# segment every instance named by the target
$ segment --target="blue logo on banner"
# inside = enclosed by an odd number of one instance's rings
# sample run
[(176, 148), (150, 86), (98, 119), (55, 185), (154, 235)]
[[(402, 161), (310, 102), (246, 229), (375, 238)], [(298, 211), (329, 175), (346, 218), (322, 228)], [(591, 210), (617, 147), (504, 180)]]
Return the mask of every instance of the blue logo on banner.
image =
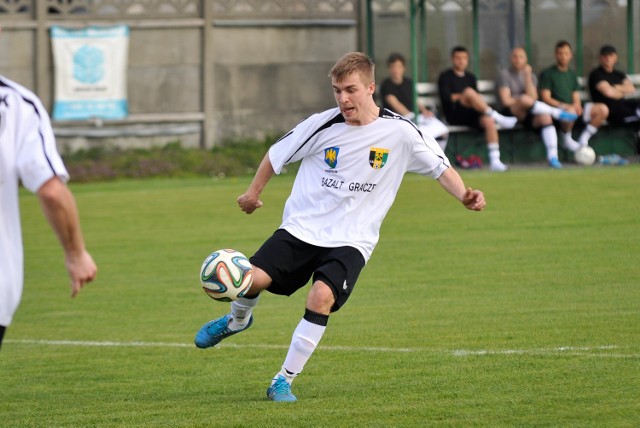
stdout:
[(104, 55), (101, 49), (88, 45), (84, 45), (77, 50), (73, 57), (73, 75), (75, 79), (82, 83), (93, 84), (102, 79), (104, 75)]

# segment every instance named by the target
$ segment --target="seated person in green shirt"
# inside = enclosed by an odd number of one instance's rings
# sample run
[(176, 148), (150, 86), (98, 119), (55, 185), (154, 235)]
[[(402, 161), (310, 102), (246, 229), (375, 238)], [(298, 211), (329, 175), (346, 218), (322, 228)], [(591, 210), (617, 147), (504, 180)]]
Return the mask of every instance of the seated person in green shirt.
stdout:
[(552, 119), (574, 122), (578, 116), (574, 113), (566, 111), (560, 108), (551, 106), (538, 100), (537, 79), (528, 63), (526, 51), (522, 47), (517, 47), (512, 50), (510, 61), (512, 66), (501, 71), (496, 82), (497, 98), (501, 108), (500, 112), (505, 115), (510, 115), (514, 116), (527, 127), (540, 133), (541, 138), (546, 148), (549, 165), (554, 169), (563, 167), (558, 159), (557, 144), (557, 133)]
[(574, 152), (582, 146), (586, 146), (591, 136), (593, 136), (608, 117), (609, 111), (605, 104), (589, 102), (582, 106), (579, 93), (580, 88), (576, 74), (569, 67), (572, 57), (571, 45), (565, 40), (557, 42), (555, 50), (556, 64), (542, 72), (539, 83), (540, 97), (543, 102), (580, 115), (586, 126), (576, 142), (572, 137), (571, 132), (575, 122), (567, 121), (560, 123), (564, 148)]

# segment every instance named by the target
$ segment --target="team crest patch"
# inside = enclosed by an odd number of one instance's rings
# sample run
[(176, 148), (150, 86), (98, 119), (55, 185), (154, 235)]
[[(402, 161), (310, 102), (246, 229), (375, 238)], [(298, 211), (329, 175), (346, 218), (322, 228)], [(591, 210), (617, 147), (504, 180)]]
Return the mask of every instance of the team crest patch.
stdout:
[(331, 168), (336, 168), (338, 160), (339, 148), (337, 147), (333, 147), (325, 149), (324, 154), (324, 160), (327, 165)]
[(374, 169), (381, 169), (387, 162), (390, 149), (376, 148), (372, 147), (370, 150), (369, 161), (370, 166)]

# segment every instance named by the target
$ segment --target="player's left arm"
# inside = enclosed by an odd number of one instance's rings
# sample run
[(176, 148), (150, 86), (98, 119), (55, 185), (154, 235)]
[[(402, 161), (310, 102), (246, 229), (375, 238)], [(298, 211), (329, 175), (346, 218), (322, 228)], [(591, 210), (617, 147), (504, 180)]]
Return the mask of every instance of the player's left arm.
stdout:
[(470, 187), (465, 187), (463, 180), (453, 167), (449, 167), (442, 173), (438, 179), (438, 181), (443, 188), (462, 203), (468, 210), (479, 211), (484, 210), (486, 203), (483, 192), (479, 190), (475, 190)]

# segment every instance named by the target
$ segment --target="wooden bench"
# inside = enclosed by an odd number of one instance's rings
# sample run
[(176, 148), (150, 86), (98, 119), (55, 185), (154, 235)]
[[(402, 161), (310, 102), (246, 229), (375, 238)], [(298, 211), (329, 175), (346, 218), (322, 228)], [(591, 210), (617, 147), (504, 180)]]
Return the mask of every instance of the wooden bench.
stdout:
[[(436, 112), (441, 112), (441, 105), (438, 93), (438, 87), (436, 83), (420, 82), (416, 84), (416, 91), (418, 95), (418, 102)], [(477, 83), (477, 90), (484, 98), (490, 106), (495, 107), (497, 103), (497, 99), (495, 87), (495, 82), (490, 80), (479, 80)], [(590, 102), (590, 97), (588, 89), (587, 79), (582, 77), (578, 77), (580, 98), (583, 102)], [(636, 88), (635, 93), (628, 98), (636, 98), (640, 99), (640, 74), (627, 75)], [(474, 129), (464, 126), (448, 125), (450, 133), (465, 132), (471, 131)]]
[[(418, 95), (418, 102), (433, 111), (442, 113), (438, 116), (446, 123), (446, 121), (441, 110), (441, 104), (438, 92), (438, 87), (437, 83), (426, 83), (420, 82), (416, 84), (416, 91)], [(495, 90), (495, 85), (494, 81), (488, 80), (479, 80), (477, 83), (477, 90), (484, 98), (489, 105), (495, 106), (497, 100)], [(478, 131), (476, 129), (460, 125), (447, 125), (450, 134), (474, 131)]]
[[(507, 161), (544, 159), (544, 145), (536, 143), (538, 139), (535, 133), (528, 132), (524, 134), (516, 132), (509, 132), (501, 141), (501, 150), (503, 157)], [(465, 126), (447, 125), (450, 135), (447, 151), (450, 155), (470, 153), (482, 154), (484, 145), (483, 134), (476, 129)], [(596, 152), (603, 154), (615, 152), (622, 152), (622, 154), (635, 154), (640, 148), (638, 142), (629, 137), (629, 129), (617, 129), (607, 126), (608, 130), (616, 141), (626, 141), (626, 143), (616, 143), (601, 141), (609, 137), (602, 133), (596, 134), (599, 141), (596, 141)], [(419, 102), (435, 112), (442, 113), (437, 83), (419, 82), (416, 87)], [(478, 80), (477, 85), (478, 91), (485, 99), (490, 106), (495, 107), (497, 103), (497, 99), (494, 80)], [(580, 97), (583, 103), (590, 101), (586, 79), (579, 76), (580, 92)], [(636, 93), (629, 98), (640, 98), (640, 74), (634, 74), (628, 76), (636, 88)], [(455, 137), (464, 134), (477, 135), (470, 144)], [(562, 161), (571, 158), (570, 154), (560, 147)], [(520, 131), (524, 129), (521, 125), (517, 125), (513, 130)], [(444, 120), (443, 114), (439, 114), (440, 118)]]

